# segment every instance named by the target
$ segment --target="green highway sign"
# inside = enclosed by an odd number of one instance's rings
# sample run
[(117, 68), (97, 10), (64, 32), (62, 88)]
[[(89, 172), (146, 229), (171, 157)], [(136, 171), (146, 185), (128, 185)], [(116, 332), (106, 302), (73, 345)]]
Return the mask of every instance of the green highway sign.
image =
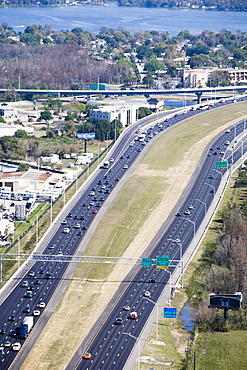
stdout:
[(142, 266), (147, 267), (151, 267), (152, 265), (152, 259), (150, 258), (142, 258)]
[(220, 162), (216, 162), (216, 168), (228, 168), (228, 161), (222, 161)]
[(169, 267), (169, 256), (165, 255), (161, 257), (157, 257), (156, 260), (156, 268), (159, 269), (168, 269)]

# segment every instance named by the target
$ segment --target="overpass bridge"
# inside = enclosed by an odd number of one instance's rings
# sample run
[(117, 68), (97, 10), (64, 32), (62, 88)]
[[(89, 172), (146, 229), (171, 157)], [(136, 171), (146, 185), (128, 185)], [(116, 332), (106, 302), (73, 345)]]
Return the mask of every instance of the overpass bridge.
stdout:
[(223, 93), (229, 92), (235, 94), (242, 94), (246, 92), (247, 88), (246, 86), (226, 86), (228, 87), (200, 88), (190, 88), (172, 89), (168, 90), (166, 89), (151, 89), (143, 88), (145, 89), (125, 90), (116, 89), (98, 90), (73, 90), (69, 89), (65, 90), (56, 89), (52, 90), (45, 90), (23, 89), (0, 89), (0, 93), (8, 93), (13, 90), (15, 93), (20, 95), (25, 94), (40, 95), (53, 96), (57, 96), (59, 99), (61, 95), (66, 96), (91, 96), (101, 94), (105, 96), (136, 96), (143, 95), (148, 98), (152, 95), (168, 95), (195, 94), (197, 98), (197, 102), (200, 103), (203, 94), (210, 94), (212, 95), (220, 92)]

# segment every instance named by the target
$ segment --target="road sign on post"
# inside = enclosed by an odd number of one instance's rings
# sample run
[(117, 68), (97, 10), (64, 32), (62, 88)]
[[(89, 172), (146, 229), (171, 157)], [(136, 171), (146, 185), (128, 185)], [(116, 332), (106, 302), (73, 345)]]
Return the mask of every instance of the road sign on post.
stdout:
[(150, 258), (142, 258), (142, 266), (145, 267), (151, 267), (152, 265), (152, 259)]
[(159, 269), (168, 269), (169, 267), (169, 256), (167, 255), (165, 255), (161, 257), (157, 257), (156, 260), (156, 268)]
[(216, 168), (228, 168), (228, 161), (222, 161), (220, 162), (216, 162)]
[(164, 310), (164, 318), (176, 318), (177, 309), (175, 308), (169, 307), (165, 307)]

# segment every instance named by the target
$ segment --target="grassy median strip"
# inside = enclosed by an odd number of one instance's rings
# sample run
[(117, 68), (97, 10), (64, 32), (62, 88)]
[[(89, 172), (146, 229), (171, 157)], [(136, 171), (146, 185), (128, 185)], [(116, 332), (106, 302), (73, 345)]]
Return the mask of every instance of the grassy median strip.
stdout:
[[(120, 191), (99, 225), (88, 246), (85, 255), (130, 256), (140, 256), (159, 227), (163, 223), (181, 194), (181, 190), (187, 183), (190, 176), (193, 172), (206, 144), (210, 141), (223, 125), (233, 122), (241, 117), (242, 113), (247, 111), (247, 103), (242, 103), (195, 117), (179, 126), (165, 133), (149, 150), (147, 154)], [(129, 270), (129, 266), (90, 265), (78, 264), (73, 279), (69, 283), (55, 312), (21, 369), (63, 369), (102, 311)], [(176, 361), (180, 361), (182, 356), (177, 350)], [(166, 327), (163, 333), (166, 337)], [(173, 346), (177, 347), (174, 341)], [(53, 350), (49, 351), (50, 346)]]

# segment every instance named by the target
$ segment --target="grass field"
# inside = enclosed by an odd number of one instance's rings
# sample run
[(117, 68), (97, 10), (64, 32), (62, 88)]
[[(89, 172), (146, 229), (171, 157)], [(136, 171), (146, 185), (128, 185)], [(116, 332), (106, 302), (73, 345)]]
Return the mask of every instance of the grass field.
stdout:
[[(207, 114), (196, 117), (171, 130), (161, 137), (150, 149), (140, 165), (136, 169), (120, 191), (99, 225), (88, 246), (85, 255), (129, 256), (139, 257), (172, 210), (195, 168), (206, 144), (227, 124), (234, 123), (243, 113), (247, 113), (247, 104), (243, 103), (229, 108), (207, 112)], [(98, 265), (83, 265), (79, 264), (73, 278), (69, 283), (57, 308), (44, 331), (25, 362), (21, 369), (63, 369), (70, 358), (106, 305), (128, 271), (129, 267), (119, 265), (114, 267)], [(160, 340), (166, 345), (151, 347), (146, 353), (146, 347), (143, 353), (150, 356), (150, 352), (157, 357), (151, 365), (141, 364), (142, 370), (152, 367), (158, 370), (160, 365), (154, 363), (174, 360), (176, 364), (174, 368), (179, 369), (184, 353), (188, 334), (184, 335), (178, 320), (173, 327), (167, 325), (160, 319)], [(179, 292), (174, 302), (179, 309), (185, 300), (184, 293)], [(73, 335), (67, 340), (68, 329)], [(152, 332), (151, 339), (156, 335)]]

